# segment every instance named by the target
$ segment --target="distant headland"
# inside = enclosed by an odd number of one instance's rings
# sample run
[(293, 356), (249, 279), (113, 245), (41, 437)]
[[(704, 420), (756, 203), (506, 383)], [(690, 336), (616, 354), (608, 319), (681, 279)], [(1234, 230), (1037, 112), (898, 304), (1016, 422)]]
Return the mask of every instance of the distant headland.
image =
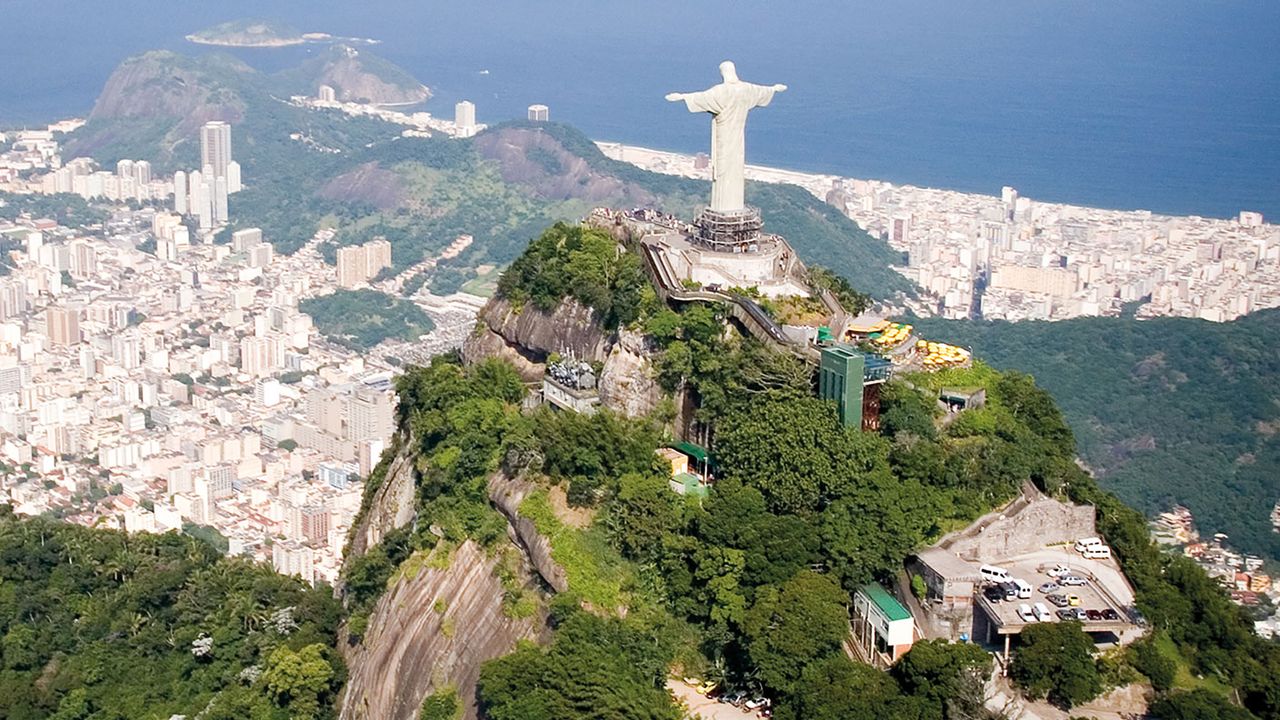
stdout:
[(323, 43), (336, 42), (370, 44), (379, 44), (379, 40), (367, 38), (355, 38), (334, 36), (328, 33), (310, 32), (303, 33), (281, 23), (262, 20), (236, 20), (223, 23), (186, 35), (188, 41), (199, 44), (229, 47), (247, 47), (266, 48), (283, 47), (311, 43)]

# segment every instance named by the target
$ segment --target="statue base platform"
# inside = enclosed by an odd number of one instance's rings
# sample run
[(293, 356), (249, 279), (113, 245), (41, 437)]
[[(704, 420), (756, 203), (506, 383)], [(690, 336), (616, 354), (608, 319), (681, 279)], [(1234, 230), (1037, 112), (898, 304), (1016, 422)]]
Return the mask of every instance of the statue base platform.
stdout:
[(698, 244), (719, 252), (741, 253), (758, 251), (762, 235), (763, 223), (760, 211), (756, 208), (747, 207), (736, 211), (720, 211), (705, 207), (700, 211), (694, 223), (697, 233), (694, 239)]

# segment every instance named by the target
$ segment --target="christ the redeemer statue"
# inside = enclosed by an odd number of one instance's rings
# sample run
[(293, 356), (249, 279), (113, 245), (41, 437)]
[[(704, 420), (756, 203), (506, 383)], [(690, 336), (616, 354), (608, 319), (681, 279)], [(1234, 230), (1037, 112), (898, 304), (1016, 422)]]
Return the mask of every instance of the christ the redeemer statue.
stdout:
[(748, 113), (753, 108), (767, 106), (776, 92), (786, 91), (786, 85), (763, 86), (740, 81), (732, 61), (723, 61), (719, 67), (724, 82), (703, 91), (688, 93), (671, 93), (665, 96), (668, 101), (684, 101), (690, 112), (706, 112), (712, 114), (712, 150), (711, 154), (712, 194), (710, 209), (717, 212), (731, 213), (744, 210), (745, 124)]

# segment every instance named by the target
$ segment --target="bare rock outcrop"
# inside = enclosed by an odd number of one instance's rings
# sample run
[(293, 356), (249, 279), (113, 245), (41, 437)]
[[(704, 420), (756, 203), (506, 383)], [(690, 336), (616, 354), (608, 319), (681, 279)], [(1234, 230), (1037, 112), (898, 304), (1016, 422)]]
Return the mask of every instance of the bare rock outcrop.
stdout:
[(506, 299), (494, 297), (480, 312), (477, 330), (463, 345), (464, 361), (471, 363), (490, 357), (521, 358), (516, 364), (527, 380), (534, 381), (541, 378), (546, 357), (553, 352), (568, 355), (587, 361), (604, 361), (609, 344), (609, 337), (596, 320), (593, 309), (570, 299), (563, 300), (552, 312), (545, 312), (528, 305), (518, 308)]
[(347, 557), (355, 557), (361, 555), (380, 541), (386, 533), (406, 525), (413, 520), (415, 509), (416, 472), (412, 453), (413, 441), (402, 442), (388, 468), (382, 484), (375, 492), (366, 513), (351, 536), (350, 546), (347, 550)]
[(426, 568), (416, 575), (398, 578), (376, 605), (361, 644), (345, 646), (344, 655), (351, 672), (340, 702), (340, 720), (415, 720), (425, 696), (446, 687), (454, 687), (465, 706), (467, 719), (476, 719), (475, 688), (482, 663), (510, 652), (519, 640), (539, 638), (545, 619), (537, 615), (522, 619), (508, 618), (503, 609), (504, 588), (494, 572), (498, 558), (487, 556), (477, 544), (467, 541), (454, 551), (447, 569)]
[(519, 514), (520, 503), (537, 487), (532, 483), (520, 478), (511, 478), (502, 473), (496, 473), (489, 479), (488, 488), (490, 501), (507, 518), (509, 534), (514, 542), (522, 548), (528, 561), (544, 582), (556, 592), (564, 592), (568, 587), (567, 575), (563, 568), (554, 561), (550, 541), (538, 531), (533, 522)]
[(617, 342), (613, 344), (605, 361), (599, 381), (599, 391), (602, 403), (612, 410), (630, 417), (635, 417), (651, 413), (662, 398), (662, 391), (654, 376), (650, 352), (643, 334), (625, 329), (620, 331)]

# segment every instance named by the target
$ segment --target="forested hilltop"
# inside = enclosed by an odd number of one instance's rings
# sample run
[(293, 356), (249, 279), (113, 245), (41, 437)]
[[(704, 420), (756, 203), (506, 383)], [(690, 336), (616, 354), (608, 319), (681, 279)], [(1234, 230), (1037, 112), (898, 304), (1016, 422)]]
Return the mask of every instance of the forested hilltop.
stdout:
[(1268, 517), (1280, 494), (1280, 359), (1274, 340), (1280, 336), (1280, 310), (1262, 310), (1227, 324), (1180, 318), (1142, 320), (1119, 318), (1086, 318), (1054, 322), (984, 323), (920, 320), (917, 324), (924, 332), (949, 337), (996, 366), (1027, 371), (1056, 398), (1078, 441), (1081, 458), (1098, 473), (1102, 484), (1130, 504), (1150, 514), (1181, 502), (1192, 510), (1202, 533), (1226, 532), (1235, 548), (1280, 559), (1280, 534), (1273, 532)]
[(8, 506), (0, 505), (0, 716), (9, 720), (166, 719), (176, 715), (214, 720), (296, 720), (333, 717), (333, 701), (347, 673), (334, 647), (341, 609), (328, 586), (311, 587), (298, 579), (276, 575), (270, 568), (223, 556), (204, 542), (176, 533), (157, 535), (95, 530), (39, 518), (17, 520)]
[[(674, 494), (654, 451), (669, 440), (670, 407), (639, 418), (520, 409), (526, 391), (514, 367), (493, 358), (465, 366), (446, 356), (401, 375), (399, 419), (417, 467), (416, 520), (346, 567), (347, 604), (357, 632), (398, 567), (443, 557), (467, 539), (497, 550), (507, 544), (507, 519), (491, 506), (493, 482), (528, 483), (517, 514), (534, 525), (563, 573), (563, 587), (548, 598), (512, 590), (510, 612), (528, 612), (527, 603), (546, 604), (554, 634), (547, 646), (524, 645), (483, 667), (477, 691), (481, 716), (493, 720), (679, 718), (662, 686), (669, 675), (708, 677), (766, 694), (775, 700), (775, 717), (792, 719), (995, 717), (981, 706), (990, 657), (973, 645), (922, 641), (888, 674), (853, 661), (843, 651), (851, 593), (866, 581), (891, 581), (909, 554), (1017, 495), (1024, 482), (1060, 498), (1096, 506), (1099, 526), (1132, 582), (1153, 632), (1130, 650), (1094, 659), (1078, 623), (1059, 623), (1041, 645), (1070, 649), (1015, 655), (1013, 674), (1027, 693), (1069, 707), (1134, 678), (1150, 678), (1161, 717), (1280, 718), (1280, 700), (1273, 681), (1280, 672), (1280, 649), (1253, 636), (1251, 622), (1195, 564), (1161, 554), (1150, 542), (1143, 517), (1102, 490), (1074, 463), (1075, 441), (1052, 399), (1027, 376), (983, 367), (904, 377), (884, 388), (881, 433), (866, 433), (842, 427), (832, 404), (813, 398), (813, 368), (735, 332), (718, 306), (694, 303), (676, 311), (658, 302), (649, 286), (629, 281), (628, 258), (600, 231), (557, 225), (538, 239), (498, 290), (507, 301), (548, 304), (555, 294), (600, 306), (599, 323), (646, 336), (660, 383), (672, 394), (697, 397), (699, 418), (714, 429), (713, 454), (718, 480), (704, 501)], [(941, 383), (986, 389), (988, 404), (944, 423), (933, 400)], [(553, 277), (585, 278), (569, 285), (547, 285)], [(432, 695), (429, 707), (450, 707), (448, 700)]]

